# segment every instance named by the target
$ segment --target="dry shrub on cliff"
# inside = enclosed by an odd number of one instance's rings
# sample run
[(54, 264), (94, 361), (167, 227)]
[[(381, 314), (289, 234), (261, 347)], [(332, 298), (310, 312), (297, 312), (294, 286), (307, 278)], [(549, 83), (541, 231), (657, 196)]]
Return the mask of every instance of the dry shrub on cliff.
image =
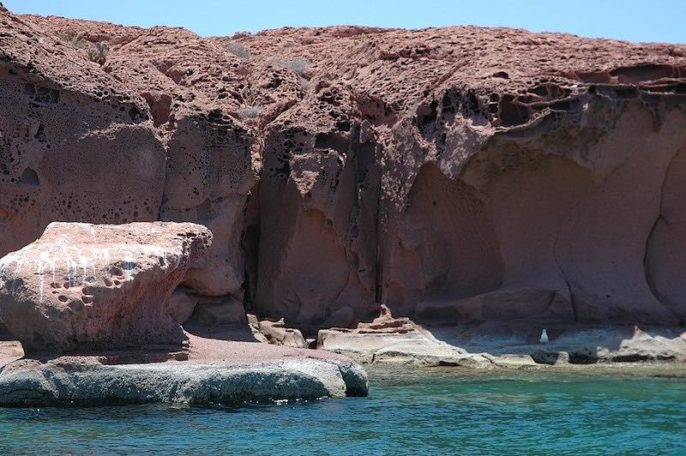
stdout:
[(240, 43), (236, 42), (230, 42), (225, 45), (225, 47), (228, 51), (240, 58), (249, 59), (251, 56), (250, 50), (244, 45)]
[(109, 47), (107, 43), (102, 41), (95, 44), (95, 46), (87, 50), (88, 59), (101, 65), (105, 63), (107, 56), (109, 52)]
[(241, 108), (237, 110), (237, 113), (242, 120), (250, 119), (258, 117), (262, 110), (262, 108), (258, 106), (247, 106)]
[(88, 47), (86, 51), (88, 59), (101, 65), (105, 63), (109, 49), (107, 42), (102, 41), (90, 46), (90, 43), (84, 39), (82, 34), (66, 30), (62, 30), (56, 33), (60, 39), (72, 47), (78, 49), (82, 49)]
[(60, 39), (71, 46), (75, 48), (80, 48), (84, 46), (84, 40), (81, 34), (66, 30), (60, 30), (57, 34)]
[(298, 59), (294, 59), (284, 60), (280, 61), (281, 65), (289, 69), (299, 76), (305, 78), (310, 66), (310, 62), (305, 59), (296, 58)]

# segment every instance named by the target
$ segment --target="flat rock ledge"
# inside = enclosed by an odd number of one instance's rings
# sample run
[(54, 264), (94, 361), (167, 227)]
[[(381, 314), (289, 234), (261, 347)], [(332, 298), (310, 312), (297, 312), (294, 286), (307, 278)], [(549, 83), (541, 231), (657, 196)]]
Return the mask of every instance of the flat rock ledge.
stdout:
[(368, 392), (367, 374), (359, 365), (351, 361), (305, 358), (272, 360), (249, 364), (218, 362), (199, 363), (177, 362), (109, 365), (101, 364), (90, 357), (65, 357), (43, 362), (31, 359), (12, 362), (0, 370), (0, 406), (10, 407), (81, 406), (158, 403), (209, 404), (237, 404), (249, 402), (274, 402), (284, 400), (312, 400), (327, 397), (366, 396)]
[[(521, 369), (599, 364), (662, 363), (686, 363), (686, 330), (682, 327), (640, 327), (627, 325), (558, 325), (524, 321), (426, 326), (420, 325), (407, 318), (394, 318), (386, 308), (382, 308), (382, 314), (370, 323), (360, 323), (355, 329), (335, 328), (318, 331), (317, 348), (349, 357), (363, 364), (401, 364), (418, 367), (452, 366), (483, 369), (498, 368), (510, 368)], [(545, 344), (539, 340), (542, 330), (547, 327), (548, 340)]]

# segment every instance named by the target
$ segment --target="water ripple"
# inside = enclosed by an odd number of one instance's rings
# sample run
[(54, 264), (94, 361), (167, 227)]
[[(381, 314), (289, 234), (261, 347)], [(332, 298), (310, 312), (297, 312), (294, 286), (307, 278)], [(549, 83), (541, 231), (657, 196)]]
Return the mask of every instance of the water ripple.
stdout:
[(238, 407), (186, 407), (157, 405), (89, 408), (0, 409), (0, 454), (195, 454), (462, 454), (525, 454), (529, 455), (616, 454), (686, 454), (686, 386), (680, 378), (638, 378), (543, 374), (474, 376), (444, 373), (409, 376), (380, 374), (373, 377), (370, 397), (291, 403), (279, 406), (249, 405)]

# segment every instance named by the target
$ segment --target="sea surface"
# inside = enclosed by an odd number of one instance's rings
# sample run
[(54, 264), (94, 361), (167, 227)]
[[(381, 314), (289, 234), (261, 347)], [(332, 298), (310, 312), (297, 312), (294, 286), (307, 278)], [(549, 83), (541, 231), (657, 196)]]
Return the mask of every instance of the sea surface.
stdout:
[(0, 409), (0, 455), (27, 454), (213, 454), (318, 455), (358, 454), (563, 455), (686, 455), (686, 379), (672, 376), (620, 375), (615, 373), (521, 372), (476, 373), (472, 371), (436, 369), (423, 371), (393, 370), (372, 370), (370, 397), (261, 405), (190, 407), (156, 405), (83, 408)]

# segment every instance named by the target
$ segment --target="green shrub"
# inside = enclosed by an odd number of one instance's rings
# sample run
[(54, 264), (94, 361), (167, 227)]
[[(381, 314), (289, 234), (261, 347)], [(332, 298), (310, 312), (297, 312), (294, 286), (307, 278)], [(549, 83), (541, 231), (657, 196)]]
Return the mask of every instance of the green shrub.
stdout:
[(87, 57), (92, 61), (101, 65), (105, 63), (109, 50), (107, 42), (102, 41), (91, 45), (88, 41), (84, 39), (82, 34), (66, 30), (60, 30), (57, 34), (60, 39), (75, 49), (81, 49), (86, 48)]

